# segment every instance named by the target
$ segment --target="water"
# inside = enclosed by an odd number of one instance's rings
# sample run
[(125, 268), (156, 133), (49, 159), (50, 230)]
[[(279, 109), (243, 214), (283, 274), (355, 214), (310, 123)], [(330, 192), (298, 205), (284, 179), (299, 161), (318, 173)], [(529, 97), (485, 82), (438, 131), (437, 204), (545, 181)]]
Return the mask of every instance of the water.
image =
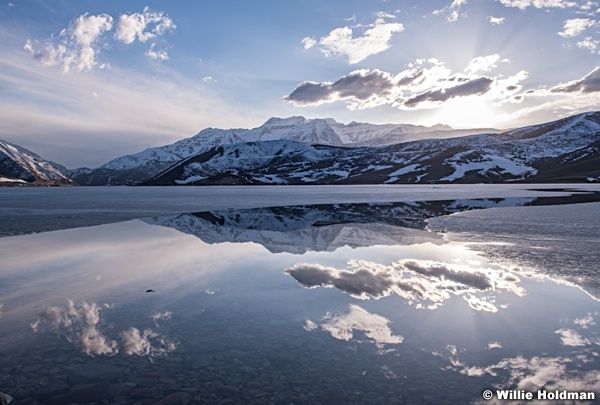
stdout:
[[(275, 199), (277, 187), (265, 188), (268, 198), (261, 200), (260, 188), (225, 189), (171, 189), (181, 197), (177, 202), (158, 199), (154, 212), (146, 190), (115, 189), (118, 196), (128, 195), (124, 214), (150, 213), (123, 222), (0, 238), (0, 391), (13, 396), (19, 403), (155, 403), (165, 398), (176, 403), (420, 404), (481, 402), (484, 389), (511, 388), (537, 393), (540, 389), (600, 392), (600, 278), (597, 273), (600, 227), (600, 202), (553, 205), (597, 198), (596, 194), (580, 194), (568, 200), (564, 191), (532, 191), (522, 187), (466, 187), (441, 188), (388, 188), (336, 188), (328, 195), (329, 188), (287, 188)], [(104, 209), (120, 211), (111, 189), (80, 189), (91, 198), (64, 209), (86, 218)], [(25, 206), (51, 225), (52, 210), (45, 210), (39, 199)], [(50, 206), (80, 194), (61, 191)], [(23, 227), (13, 226), (13, 233), (39, 231), (23, 220)], [(222, 201), (198, 200), (207, 190)], [(35, 190), (40, 199), (56, 190)], [(14, 209), (8, 214), (5, 201), (0, 215), (16, 216)], [(11, 198), (18, 199), (28, 194), (17, 192)]]

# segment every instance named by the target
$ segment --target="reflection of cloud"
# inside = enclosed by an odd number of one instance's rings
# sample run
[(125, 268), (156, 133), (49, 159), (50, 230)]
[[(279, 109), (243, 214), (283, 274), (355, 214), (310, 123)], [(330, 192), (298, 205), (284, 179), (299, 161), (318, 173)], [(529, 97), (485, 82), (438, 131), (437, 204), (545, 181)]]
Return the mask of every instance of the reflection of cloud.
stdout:
[(328, 313), (323, 319), (326, 321), (321, 325), (322, 329), (330, 333), (334, 338), (347, 341), (353, 338), (353, 331), (355, 330), (364, 332), (366, 336), (372, 339), (377, 345), (388, 344), (397, 344), (402, 343), (404, 337), (397, 335), (392, 335), (392, 332), (388, 325), (390, 320), (379, 315), (370, 313), (358, 306), (351, 304), (349, 312), (346, 314), (333, 315)]
[(157, 327), (159, 326), (158, 321), (166, 320), (170, 320), (172, 315), (172, 311), (167, 311), (163, 312), (158, 312), (150, 315), (150, 319), (152, 319)]
[[(588, 313), (586, 317), (580, 318), (576, 318), (574, 321), (575, 324), (581, 326), (579, 327), (586, 329), (590, 327), (588, 326), (596, 325), (596, 323), (592, 315), (592, 313)], [(0, 308), (1, 310), (1, 306), (0, 304)]]
[(62, 330), (69, 341), (73, 341), (80, 347), (82, 351), (89, 355), (98, 355), (102, 354), (111, 355), (118, 353), (118, 349), (116, 341), (108, 339), (99, 329), (101, 308), (95, 303), (90, 304), (83, 300), (80, 305), (75, 303), (71, 300), (68, 300), (67, 308), (61, 308), (54, 306), (47, 308), (31, 326), (34, 332), (39, 331), (41, 323), (49, 323), (58, 330)]
[[(149, 329), (145, 329), (142, 333), (136, 328), (132, 327), (127, 330), (120, 333), (124, 351), (127, 355), (148, 356), (163, 355), (174, 351), (176, 347), (175, 343), (162, 337), (157, 333)], [(152, 344), (151, 339), (156, 342)]]
[(314, 322), (308, 319), (305, 321), (305, 325), (303, 328), (308, 331), (312, 331), (318, 328), (318, 325)]
[(452, 264), (430, 261), (403, 260), (391, 265), (383, 265), (371, 262), (354, 260), (349, 262), (350, 270), (342, 270), (315, 264), (297, 264), (285, 270), (289, 274), (302, 286), (308, 288), (324, 287), (329, 288), (334, 287), (358, 299), (377, 299), (394, 293), (412, 302), (417, 302), (417, 308), (424, 308), (422, 301), (430, 301), (434, 304), (427, 308), (436, 308), (453, 295), (461, 295), (474, 310), (496, 312), (498, 309), (494, 303), (494, 297), (480, 297), (477, 293), (499, 290), (509, 291), (523, 297), (525, 290), (517, 284), (521, 281), (513, 272), (506, 270), (502, 271), (476, 266)]
[(561, 341), (563, 345), (568, 346), (584, 346), (591, 345), (592, 341), (583, 337), (575, 331), (571, 329), (562, 328), (554, 332), (561, 336)]
[[(62, 308), (55, 306), (48, 307), (31, 326), (34, 332), (42, 332), (44, 324), (49, 324), (70, 341), (75, 343), (85, 353), (89, 355), (113, 355), (119, 352), (118, 341), (108, 338), (100, 328), (102, 323), (101, 314), (102, 307), (110, 310), (114, 305), (105, 304), (102, 306), (84, 301), (78, 304), (69, 299), (66, 307)], [(150, 356), (166, 354), (173, 351), (176, 347), (175, 343), (149, 329), (144, 330), (141, 334), (137, 328), (132, 327), (120, 334), (124, 352), (129, 355)], [(150, 316), (155, 322), (159, 320), (170, 319), (172, 312), (167, 311), (155, 313)]]
[[(469, 366), (457, 358), (455, 350), (448, 359), (451, 364), (449, 368), (468, 376), (479, 377), (490, 375), (497, 379), (502, 378), (502, 383), (498, 384), (496, 388), (510, 387), (516, 389), (532, 392), (543, 389), (549, 392), (559, 391), (584, 392), (600, 391), (600, 371), (596, 370), (588, 371), (583, 371), (577, 367), (576, 361), (587, 362), (592, 360), (588, 356), (578, 357), (574, 359), (567, 357), (540, 357), (526, 358), (522, 356), (503, 359), (498, 363), (487, 366)], [(479, 404), (501, 404), (507, 402), (493, 398), (491, 401), (475, 402)]]
[(502, 344), (500, 342), (496, 341), (492, 341), (488, 343), (487, 348), (488, 350), (497, 349), (503, 348)]

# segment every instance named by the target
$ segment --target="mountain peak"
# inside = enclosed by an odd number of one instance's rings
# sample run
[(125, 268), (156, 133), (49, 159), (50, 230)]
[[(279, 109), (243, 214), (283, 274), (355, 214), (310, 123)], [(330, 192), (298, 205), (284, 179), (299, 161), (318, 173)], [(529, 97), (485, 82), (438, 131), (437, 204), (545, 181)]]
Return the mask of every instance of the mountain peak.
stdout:
[(308, 120), (302, 116), (294, 116), (286, 118), (271, 117), (261, 126), (264, 127), (285, 126), (289, 126), (301, 124), (305, 123)]

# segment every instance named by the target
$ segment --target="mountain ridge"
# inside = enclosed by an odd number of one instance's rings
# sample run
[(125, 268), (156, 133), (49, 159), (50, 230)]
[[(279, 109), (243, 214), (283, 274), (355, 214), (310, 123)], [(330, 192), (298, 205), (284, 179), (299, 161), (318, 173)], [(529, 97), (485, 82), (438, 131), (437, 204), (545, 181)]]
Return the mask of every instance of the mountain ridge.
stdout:
[(5, 186), (25, 185), (46, 186), (68, 186), (77, 185), (73, 181), (63, 174), (67, 170), (65, 167), (50, 161), (45, 160), (38, 155), (31, 151), (18, 145), (0, 139), (0, 185)]
[(316, 184), (388, 184), (433, 183), (532, 182), (583, 182), (600, 180), (600, 112), (590, 112), (547, 123), (497, 133), (472, 135), (454, 138), (428, 139), (374, 147), (351, 147), (316, 144), (303, 144), (284, 139), (223, 145), (181, 161), (143, 183), (147, 185), (185, 185)]
[(172, 185), (379, 184), (520, 182), (600, 182), (600, 112), (591, 111), (552, 121), (504, 131), (458, 130), (440, 124), (430, 127), (407, 124), (371, 124), (355, 122), (343, 124), (329, 118), (307, 119), (301, 116), (284, 118), (272, 117), (259, 127), (248, 129), (228, 129), (206, 128), (194, 135), (171, 144), (147, 149), (135, 154), (122, 156), (95, 168), (67, 169), (15, 144), (0, 141), (0, 185), (112, 185)]
[[(474, 129), (456, 130), (440, 124), (430, 127), (408, 124), (373, 124), (353, 122), (346, 124), (339, 123), (331, 118), (306, 119), (300, 115), (286, 118), (271, 117), (260, 127), (249, 129), (236, 128), (231, 129), (205, 128), (192, 137), (183, 139), (171, 144), (146, 149), (135, 154), (118, 157), (96, 168), (81, 168), (68, 170), (67, 174), (81, 184), (86, 185), (135, 184), (159, 173), (180, 161), (202, 153), (219, 146), (239, 143), (269, 141), (283, 139), (306, 144), (323, 144), (333, 146), (345, 146), (349, 147), (386, 145), (425, 138), (439, 138), (476, 133), (480, 133), (483, 129)], [(484, 129), (493, 132), (500, 132), (494, 129)]]

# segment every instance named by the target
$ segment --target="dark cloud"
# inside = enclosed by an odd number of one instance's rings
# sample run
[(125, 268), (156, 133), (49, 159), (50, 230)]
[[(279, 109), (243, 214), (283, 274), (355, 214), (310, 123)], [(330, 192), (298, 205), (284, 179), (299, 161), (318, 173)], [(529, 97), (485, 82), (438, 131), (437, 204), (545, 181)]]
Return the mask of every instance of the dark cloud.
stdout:
[(493, 83), (493, 80), (487, 77), (480, 77), (450, 88), (444, 89), (430, 90), (408, 99), (402, 103), (407, 107), (415, 107), (424, 102), (445, 102), (452, 98), (473, 95), (479, 95), (487, 93), (490, 89)]
[(600, 91), (600, 66), (594, 69), (588, 74), (581, 79), (570, 82), (553, 87), (550, 91), (556, 93), (572, 93), (576, 92), (585, 93), (590, 93)]
[[(386, 96), (397, 85), (393, 80), (390, 74), (377, 70), (370, 71), (360, 70), (349, 74), (332, 83), (303, 82), (288, 96), (283, 99), (289, 101), (297, 105), (305, 105), (318, 104), (333, 99), (339, 99), (354, 98), (358, 100), (366, 100), (374, 96)], [(413, 81), (420, 75), (419, 73), (413, 77), (402, 79), (409, 83)]]
[(480, 290), (485, 290), (494, 286), (485, 274), (479, 273), (463, 272), (456, 271), (442, 265), (423, 265), (416, 262), (406, 262), (401, 265), (406, 269), (428, 277), (443, 278), (467, 286)]

